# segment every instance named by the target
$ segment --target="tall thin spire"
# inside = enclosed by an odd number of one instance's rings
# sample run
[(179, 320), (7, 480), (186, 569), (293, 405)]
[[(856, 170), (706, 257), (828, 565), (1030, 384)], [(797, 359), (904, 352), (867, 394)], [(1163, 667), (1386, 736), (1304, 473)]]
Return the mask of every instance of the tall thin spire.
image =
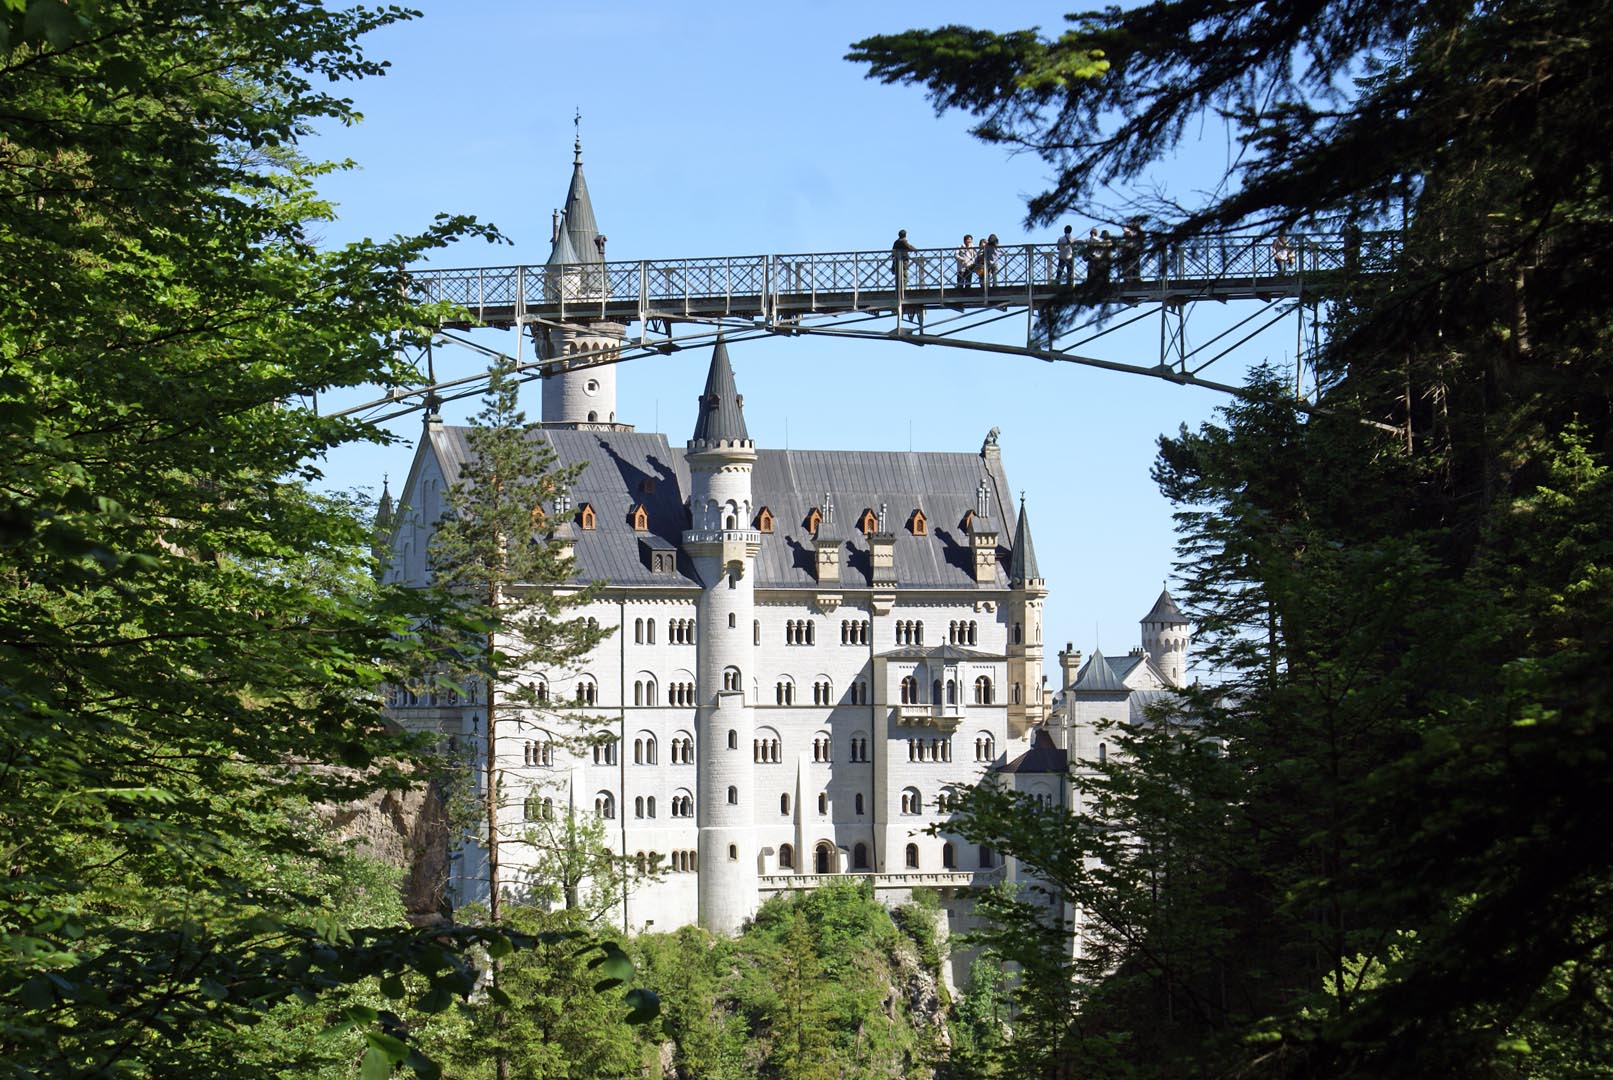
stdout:
[(1009, 576), (1012, 585), (1041, 579), (1030, 531), (1023, 492), (1021, 498), (1012, 551), (1010, 557)]
[(742, 396), (738, 394), (724, 339), (720, 334), (714, 348), (705, 389), (700, 398), (697, 419), (691, 442), (702, 442), (710, 446), (726, 443), (747, 443), (749, 438), (742, 410)]
[(561, 212), (549, 264), (603, 261), (603, 242), (592, 205), (582, 167), (580, 132), (580, 109), (573, 120), (577, 131), (575, 138), (573, 171), (564, 206)]

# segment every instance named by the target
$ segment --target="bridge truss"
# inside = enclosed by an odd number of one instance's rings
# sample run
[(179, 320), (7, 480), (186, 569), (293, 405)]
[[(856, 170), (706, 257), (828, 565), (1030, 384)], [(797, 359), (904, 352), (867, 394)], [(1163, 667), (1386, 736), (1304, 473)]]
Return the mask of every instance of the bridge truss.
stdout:
[[(1370, 232), (1352, 238), (1296, 236), (1284, 253), (1268, 237), (1236, 236), (1191, 240), (1164, 247), (1125, 244), (1078, 252), (1072, 282), (1061, 282), (1055, 245), (1017, 245), (998, 249), (994, 267), (960, 275), (954, 249), (919, 249), (899, 268), (888, 250), (420, 270), (409, 273), (410, 293), (421, 301), (442, 303), (453, 312), (430, 342), (410, 358), (418, 379), (336, 412), (379, 422), (483, 392), (489, 362), (501, 356), (514, 361), (520, 380), (540, 379), (555, 361), (525, 358), (525, 333), (600, 322), (620, 324), (625, 335), (619, 349), (564, 360), (568, 369), (651, 357), (708, 345), (721, 332), (730, 342), (771, 335), (807, 335), (965, 349), (1089, 366), (1228, 392), (1237, 389), (1204, 373), (1274, 327), (1293, 324), (1296, 393), (1303, 398), (1305, 365), (1321, 346), (1324, 324), (1321, 305), (1358, 277), (1385, 272), (1398, 256), (1398, 234)], [(1158, 348), (1146, 363), (1106, 354), (1124, 330), (1150, 321), (1158, 323)], [(1190, 342), (1191, 315), (1207, 302), (1227, 311), (1209, 337)], [(513, 349), (498, 349), (468, 335), (482, 327), (517, 331)], [(1000, 323), (1022, 320), (1025, 332), (1007, 342)]]

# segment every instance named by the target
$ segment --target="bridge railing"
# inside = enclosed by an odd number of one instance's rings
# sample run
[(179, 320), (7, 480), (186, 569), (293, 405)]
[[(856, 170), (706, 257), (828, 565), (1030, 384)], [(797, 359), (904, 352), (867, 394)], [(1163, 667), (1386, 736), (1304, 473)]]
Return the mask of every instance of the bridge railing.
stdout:
[[(477, 320), (516, 318), (533, 310), (564, 317), (643, 317), (657, 313), (762, 313), (769, 307), (812, 308), (822, 299), (858, 307), (870, 294), (885, 305), (898, 286), (890, 251), (877, 250), (567, 264), (419, 270), (410, 274), (412, 294), (422, 301), (446, 301), (466, 308)], [(1356, 237), (1295, 235), (1289, 239), (1292, 264), (1283, 266), (1270, 236), (1211, 237), (1160, 247), (1145, 236), (1135, 241), (1117, 237), (1101, 245), (1076, 244), (1074, 278), (1078, 283), (1095, 276), (1141, 288), (1168, 289), (1224, 283), (1249, 286), (1341, 272), (1376, 274), (1390, 270), (1400, 254), (1398, 233), (1362, 233)], [(909, 253), (904, 290), (925, 302), (943, 302), (962, 293), (976, 299), (982, 292), (1009, 297), (1053, 283), (1058, 270), (1055, 244), (1020, 244), (999, 246), (992, 267), (980, 267), (961, 284), (954, 248), (925, 248)]]

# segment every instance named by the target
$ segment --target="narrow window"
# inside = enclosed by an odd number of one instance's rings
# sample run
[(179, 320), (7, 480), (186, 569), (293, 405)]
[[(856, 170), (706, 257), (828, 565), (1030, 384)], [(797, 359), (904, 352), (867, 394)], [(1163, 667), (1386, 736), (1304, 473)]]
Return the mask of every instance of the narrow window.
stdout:
[(949, 842), (945, 842), (942, 848), (942, 866), (946, 869), (955, 869), (955, 858), (953, 845)]
[(729, 805), (737, 805), (739, 800), (737, 786), (730, 785), (727, 789), (727, 801)]
[(736, 628), (737, 622), (737, 618), (736, 614), (731, 612), (728, 616), (728, 628)]
[(864, 795), (858, 792), (855, 796), (855, 814), (862, 815), (865, 813), (865, 806)]
[(914, 869), (919, 868), (919, 854), (917, 844), (908, 843), (905, 849), (905, 855), (906, 867)]
[(737, 861), (738, 857), (738, 852), (737, 845), (731, 843), (728, 847), (728, 858), (732, 861)]
[(729, 729), (727, 737), (727, 741), (728, 749), (733, 750), (738, 749), (738, 738), (736, 729)]
[(788, 793), (780, 795), (780, 814), (786, 816), (790, 814), (790, 797)]
[(826, 793), (820, 793), (818, 797), (818, 813), (821, 815), (827, 815), (828, 811), (828, 799)]
[(780, 845), (778, 852), (778, 864), (781, 869), (793, 869), (794, 865), (793, 850), (793, 846), (787, 843)]

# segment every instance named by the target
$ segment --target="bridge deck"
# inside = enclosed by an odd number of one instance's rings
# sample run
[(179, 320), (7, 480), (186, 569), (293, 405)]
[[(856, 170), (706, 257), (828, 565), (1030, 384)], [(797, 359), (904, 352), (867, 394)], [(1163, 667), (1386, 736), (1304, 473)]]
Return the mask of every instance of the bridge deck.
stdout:
[(1270, 238), (1249, 236), (1217, 238), (1137, 251), (1116, 244), (1105, 259), (1076, 254), (1074, 290), (1056, 285), (1057, 253), (1051, 243), (1000, 247), (995, 274), (959, 280), (953, 249), (922, 249), (911, 253), (904, 287), (899, 290), (889, 251), (792, 254), (421, 270), (410, 273), (412, 293), (420, 300), (449, 302), (469, 314), (449, 325), (509, 326), (528, 321), (572, 322), (601, 320), (631, 322), (753, 316), (773, 322), (814, 315), (1040, 305), (1061, 298), (1129, 304), (1179, 300), (1271, 299), (1326, 291), (1359, 274), (1378, 273), (1393, 261), (1398, 235), (1373, 232), (1348, 245), (1336, 237), (1295, 237), (1291, 265), (1279, 265)]

